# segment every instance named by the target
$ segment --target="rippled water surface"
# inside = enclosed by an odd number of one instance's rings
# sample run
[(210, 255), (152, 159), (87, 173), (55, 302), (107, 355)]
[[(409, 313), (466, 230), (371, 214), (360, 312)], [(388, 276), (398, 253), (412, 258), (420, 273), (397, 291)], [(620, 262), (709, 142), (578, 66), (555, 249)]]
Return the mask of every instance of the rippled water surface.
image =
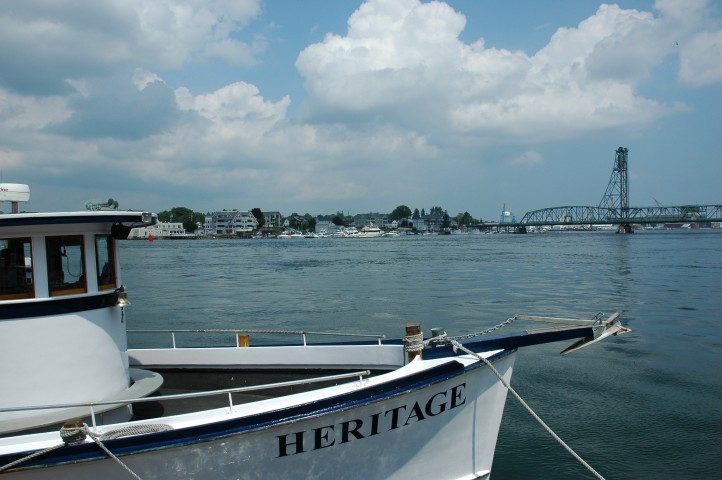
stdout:
[[(566, 357), (557, 353), (567, 345), (553, 344), (520, 350), (512, 383), (519, 393), (566, 442), (607, 479), (650, 478), (722, 478), (722, 279), (722, 231), (651, 231), (627, 236), (608, 233), (559, 233), (524, 235), (410, 236), (401, 238), (122, 242), (123, 283), (127, 286), (132, 306), (127, 310), (128, 328), (262, 328), (348, 331), (401, 336), (406, 322), (420, 322), (425, 330), (442, 326), (451, 334), (478, 332), (518, 313), (525, 314), (591, 318), (595, 313), (623, 310), (623, 321), (635, 332), (610, 339)], [(493, 479), (540, 478), (570, 479), (592, 478), (509, 396), (493, 467)], [(131, 337), (131, 344), (142, 344), (143, 338)]]

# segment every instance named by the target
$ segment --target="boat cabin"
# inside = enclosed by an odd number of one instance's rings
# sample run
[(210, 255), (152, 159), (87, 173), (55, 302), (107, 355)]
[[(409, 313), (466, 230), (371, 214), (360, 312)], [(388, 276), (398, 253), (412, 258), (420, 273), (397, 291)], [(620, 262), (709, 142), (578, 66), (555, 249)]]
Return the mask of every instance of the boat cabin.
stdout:
[[(21, 213), (17, 204), (29, 199), (29, 190), (25, 185), (1, 184), (0, 200), (13, 202), (13, 213), (0, 215), (0, 363), (14, 367), (0, 369), (0, 382), (3, 386), (0, 408), (79, 402), (88, 398), (109, 399), (126, 394), (133, 381), (128, 364), (126, 334), (124, 319), (125, 292), (121, 282), (118, 258), (118, 240), (126, 238), (132, 228), (155, 223), (155, 217), (147, 212), (115, 211), (97, 211), (62, 213)], [(0, 434), (24, 429), (28, 425), (50, 424), (68, 416), (57, 411), (40, 410), (0, 413)]]

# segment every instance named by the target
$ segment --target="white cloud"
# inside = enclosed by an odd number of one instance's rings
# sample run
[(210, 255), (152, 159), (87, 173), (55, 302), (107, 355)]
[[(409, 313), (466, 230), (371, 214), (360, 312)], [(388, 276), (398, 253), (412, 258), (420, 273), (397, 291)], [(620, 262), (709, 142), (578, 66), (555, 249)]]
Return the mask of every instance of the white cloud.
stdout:
[(180, 67), (193, 56), (208, 54), (221, 57), (233, 62), (249, 64), (255, 61), (250, 53), (251, 49), (245, 44), (233, 38), (232, 34), (240, 30), (252, 19), (260, 13), (260, 2), (256, 0), (244, 0), (232, 1), (228, 0), (206, 1), (191, 0), (185, 1), (161, 0), (150, 2), (141, 0), (119, 2), (133, 11), (137, 19), (136, 42), (145, 46), (148, 57), (154, 64), (174, 68)]
[(264, 100), (256, 86), (242, 82), (237, 82), (211, 93), (195, 96), (185, 87), (177, 89), (175, 93), (178, 105), (181, 110), (192, 111), (213, 122), (209, 132), (214, 139), (244, 138), (254, 143), (263, 135), (285, 120), (287, 109), (290, 103), (290, 97), (285, 97), (275, 103)]
[(722, 30), (714, 32), (703, 32), (692, 37), (680, 46), (680, 80), (685, 83), (696, 86), (722, 83)]
[(0, 165), (2, 165), (6, 168), (17, 168), (22, 166), (23, 155), (20, 152), (6, 148), (0, 148)]
[(136, 68), (134, 72), (132, 77), (132, 81), (138, 90), (143, 90), (150, 84), (157, 82), (166, 83), (156, 74), (140, 68)]
[(458, 68), (448, 63), (456, 60), (460, 54), (448, 55), (449, 51), (461, 47), (456, 38), (464, 27), (465, 19), (445, 4), (434, 2), (422, 5), (416, 0), (404, 0), (395, 2), (373, 1), (364, 3), (350, 18), (348, 34), (344, 37), (328, 34), (323, 43), (311, 45), (302, 51), (295, 65), (306, 79), (306, 87), (315, 103), (355, 112), (373, 109), (388, 111), (423, 97), (430, 102), (438, 102), (446, 96), (449, 87), (441, 82), (448, 79), (445, 70)]
[(140, 66), (171, 69), (180, 68), (192, 61), (212, 57), (243, 65), (255, 63), (254, 55), (266, 48), (264, 40), (256, 40), (250, 45), (236, 38), (235, 34), (260, 13), (260, 0), (189, 0), (185, 1), (167, 0), (115, 0), (47, 2), (39, 0), (27, 0), (20, 2), (0, 2), (0, 62), (3, 66), (0, 85), (20, 92), (47, 94), (67, 92), (67, 79), (79, 80), (85, 77), (108, 75)]
[[(59, 177), (101, 169), (105, 179), (122, 175), (161, 188), (218, 192), (292, 202), (336, 201), (369, 196), (380, 202), (388, 196), (434, 190), (444, 183), (437, 168), (478, 173), (477, 164), (545, 165), (544, 144), (612, 131), (632, 134), (685, 107), (670, 100), (657, 100), (647, 84), (679, 54), (679, 80), (691, 86), (722, 82), (721, 34), (708, 19), (709, 4), (702, 0), (687, 2), (657, 1), (654, 13), (605, 5), (575, 26), (558, 29), (538, 53), (486, 47), (483, 37), (471, 43), (460, 40), (467, 18), (444, 3), (413, 0), (368, 0), (348, 20), (348, 32), (327, 34), (323, 41), (306, 47), (297, 57), (296, 67), (304, 79), (308, 97), (300, 115), (293, 118), (289, 95), (272, 102), (264, 97), (263, 85), (246, 82), (241, 72), (233, 83), (203, 88), (197, 73), (181, 70), (205, 59), (223, 59), (223, 67), (254, 64), (259, 53), (270, 46), (261, 36), (247, 43), (239, 39), (245, 25), (260, 14), (260, 0), (157, 0), (105, 0), (91, 3), (73, 0), (58, 5), (29, 0), (5, 9), (0, 1), (0, 117), (0, 163), (7, 168), (29, 168)], [(518, 155), (484, 155), (484, 147), (511, 144)], [(164, 82), (173, 74), (173, 88)]]
[(679, 54), (679, 79), (682, 83), (693, 86), (710, 85), (722, 82), (722, 31), (719, 24), (715, 19), (715, 14), (719, 12), (706, 0), (691, 0), (682, 2), (673, 0), (657, 0), (654, 7), (661, 12), (663, 28), (660, 29), (664, 37), (659, 39), (662, 48), (670, 48)]
[[(323, 42), (311, 45), (299, 54), (296, 65), (304, 77), (309, 94), (310, 118), (351, 115), (377, 122), (384, 119), (417, 131), (472, 134), (492, 142), (517, 141), (522, 137), (532, 141), (569, 139), (585, 133), (611, 128), (638, 128), (682, 108), (679, 104), (661, 102), (641, 95), (638, 88), (667, 57), (674, 53), (668, 31), (684, 33), (693, 27), (705, 2), (696, 2), (690, 10), (679, 9), (677, 4), (659, 3), (660, 16), (636, 10), (625, 10), (616, 5), (602, 5), (595, 14), (574, 27), (558, 29), (545, 48), (532, 55), (524, 52), (485, 47), (483, 39), (467, 45), (458, 38), (465, 25), (465, 17), (443, 3), (412, 0), (395, 1), (369, 0), (351, 16), (346, 36), (328, 34)], [(717, 78), (718, 61), (699, 78)], [(686, 69), (699, 71), (703, 61), (683, 63)], [(718, 36), (706, 42), (713, 46)]]
[(541, 153), (537, 151), (533, 150), (528, 150), (511, 159), (510, 162), (512, 165), (527, 166), (539, 166), (544, 164), (544, 159)]
[(0, 124), (3, 132), (10, 133), (6, 141), (11, 141), (13, 135), (23, 132), (41, 130), (51, 123), (65, 121), (71, 116), (72, 112), (68, 105), (67, 99), (58, 96), (37, 98), (18, 95), (0, 87)]

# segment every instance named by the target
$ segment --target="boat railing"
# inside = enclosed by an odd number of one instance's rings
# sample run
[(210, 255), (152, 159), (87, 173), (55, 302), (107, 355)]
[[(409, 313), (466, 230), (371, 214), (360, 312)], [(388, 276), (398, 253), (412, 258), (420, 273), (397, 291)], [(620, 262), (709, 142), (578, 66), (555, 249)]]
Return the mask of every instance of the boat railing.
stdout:
[(386, 335), (330, 332), (297, 331), (291, 330), (246, 329), (129, 329), (127, 333), (137, 333), (170, 334), (172, 347), (177, 349), (176, 334), (211, 334), (234, 335), (235, 339), (236, 347), (246, 347), (250, 346), (250, 335), (255, 334), (259, 335), (263, 334), (272, 335), (301, 335), (303, 346), (308, 346), (308, 336), (350, 337), (359, 338), (369, 338), (376, 339), (379, 346)]
[(314, 383), (329, 382), (354, 378), (358, 378), (359, 388), (363, 386), (364, 377), (369, 376), (371, 372), (367, 370), (358, 371), (332, 375), (265, 384), (206, 391), (184, 393), (122, 399), (98, 401), (55, 404), (15, 407), (0, 407), (0, 413), (21, 412), (29, 411), (80, 408), (88, 408), (91, 421), (93, 428), (97, 428), (95, 408), (115, 405), (121, 406), (139, 403), (180, 400), (192, 398), (227, 395), (228, 400), (229, 414), (236, 411), (233, 401), (232, 394), (310, 384)]

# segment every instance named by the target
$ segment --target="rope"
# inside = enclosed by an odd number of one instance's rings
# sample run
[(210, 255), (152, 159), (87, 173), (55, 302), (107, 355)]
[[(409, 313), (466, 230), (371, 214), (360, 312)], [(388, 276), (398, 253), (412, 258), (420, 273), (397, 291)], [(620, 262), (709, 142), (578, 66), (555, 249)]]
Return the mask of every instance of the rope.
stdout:
[(454, 349), (454, 351), (461, 350), (475, 357), (488, 366), (506, 388), (545, 430), (583, 466), (599, 480), (604, 480), (604, 477), (600, 474), (584, 460), (568, 445), (543, 421), (499, 373), (497, 369), (485, 358), (470, 350), (454, 339), (447, 339)]
[[(104, 445), (98, 435), (89, 432), (91, 437), (95, 442), (105, 453), (119, 464), (123, 468), (133, 477), (137, 480), (142, 480), (142, 478), (134, 472)], [(85, 428), (87, 429), (87, 425)]]
[(104, 433), (101, 437), (102, 440), (110, 440), (128, 436), (143, 435), (141, 434), (156, 433), (171, 430), (172, 426), (165, 424), (146, 424), (142, 425), (138, 425), (125, 427)]
[(458, 340), (471, 338), (488, 334), (496, 330), (512, 323), (517, 317), (512, 317), (495, 326), (483, 331), (462, 336), (448, 337), (445, 332), (437, 336), (424, 340), (423, 333), (411, 335), (404, 337), (404, 348), (406, 352), (414, 352), (422, 350), (427, 346), (432, 346), (446, 344), (451, 344), (455, 353), (460, 350), (475, 357), (489, 367), (504, 386), (539, 424), (564, 448), (582, 465), (599, 480), (604, 480), (604, 477), (600, 474), (584, 460), (549, 427), (533, 410), (521, 397), (501, 375), (495, 367), (488, 360), (462, 345)]
[(103, 444), (104, 440), (116, 439), (121, 437), (166, 431), (172, 429), (169, 425), (163, 424), (151, 424), (131, 426), (113, 430), (101, 435), (90, 431), (89, 427), (81, 421), (76, 421), (67, 423), (60, 429), (60, 433), (63, 443), (48, 448), (34, 453), (10, 463), (0, 467), (0, 472), (7, 470), (15, 466), (46, 454), (52, 451), (67, 445), (76, 445), (84, 442), (88, 436), (111, 458), (127, 471), (131, 476), (137, 480), (142, 480), (140, 476), (135, 473)]
[(52, 447), (36, 452), (25, 457), (19, 459), (15, 461), (0, 467), (0, 473), (22, 463), (26, 462), (62, 447), (66, 444), (62, 443)]
[(407, 352), (414, 352), (423, 350), (427, 343), (423, 341), (423, 332), (418, 334), (408, 335), (404, 337), (404, 350)]

